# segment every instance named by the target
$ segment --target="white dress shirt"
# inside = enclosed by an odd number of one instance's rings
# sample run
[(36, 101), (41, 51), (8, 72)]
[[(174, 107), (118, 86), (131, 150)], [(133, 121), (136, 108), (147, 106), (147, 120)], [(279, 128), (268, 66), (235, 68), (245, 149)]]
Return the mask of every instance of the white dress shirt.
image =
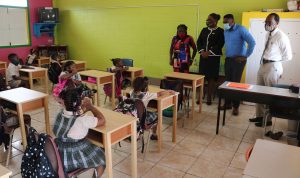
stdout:
[(11, 63), (9, 63), (7, 70), (7, 81), (11, 81), (13, 80), (13, 76), (19, 77), (20, 76), (19, 71), (19, 69), (23, 68), (22, 67), (21, 65), (17, 65), (17, 66)]
[[(278, 61), (276, 62), (283, 61), (287, 61), (292, 59), (292, 51), (290, 41), (287, 35), (277, 28), (272, 32), (271, 33), (270, 40), (268, 46), (265, 50), (263, 56), (264, 59), (267, 60)], [(266, 41), (268, 41), (269, 35), (269, 33), (268, 32)]]

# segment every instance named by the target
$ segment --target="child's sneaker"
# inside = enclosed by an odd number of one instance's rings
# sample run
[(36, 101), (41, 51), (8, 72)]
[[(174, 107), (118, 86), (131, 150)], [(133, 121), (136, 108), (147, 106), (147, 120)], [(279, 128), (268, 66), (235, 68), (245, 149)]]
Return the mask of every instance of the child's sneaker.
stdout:
[(158, 140), (158, 139), (157, 135), (152, 134), (150, 137), (151, 140)]

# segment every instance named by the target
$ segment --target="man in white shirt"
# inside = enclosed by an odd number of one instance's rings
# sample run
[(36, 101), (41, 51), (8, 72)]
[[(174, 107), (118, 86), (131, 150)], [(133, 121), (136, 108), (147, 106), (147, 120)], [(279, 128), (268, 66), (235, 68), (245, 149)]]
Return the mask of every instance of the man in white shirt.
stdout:
[[(277, 13), (272, 13), (267, 16), (265, 23), (265, 29), (268, 33), (264, 51), (262, 56), (261, 63), (257, 76), (257, 85), (268, 86), (272, 86), (278, 84), (278, 81), (283, 73), (282, 62), (288, 61), (292, 59), (292, 51), (290, 41), (286, 34), (281, 31), (278, 27), (279, 22), (280, 18)], [(250, 119), (249, 118), (250, 122), (258, 122), (255, 125), (262, 128), (263, 117), (265, 110), (264, 105), (260, 104), (256, 104), (256, 118)], [(268, 118), (267, 125), (268, 126), (272, 125), (271, 118)]]

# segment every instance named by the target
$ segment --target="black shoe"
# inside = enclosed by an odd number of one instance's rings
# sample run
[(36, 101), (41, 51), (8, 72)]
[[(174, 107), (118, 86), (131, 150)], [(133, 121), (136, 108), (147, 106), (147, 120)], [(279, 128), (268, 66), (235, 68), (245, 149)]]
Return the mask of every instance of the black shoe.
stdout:
[(263, 121), (263, 117), (256, 117), (255, 118), (251, 118), (250, 117), (249, 122), (262, 122)]
[(279, 131), (279, 132), (271, 134), (270, 137), (274, 140), (278, 140), (283, 136), (283, 132)]
[(158, 140), (158, 139), (157, 135), (153, 135), (153, 133), (150, 137), (151, 140)]
[[(263, 122), (258, 122), (254, 124), (256, 125), (254, 126), (261, 127), (263, 126)], [(272, 121), (267, 121), (266, 127), (267, 126), (272, 126)]]
[(213, 103), (211, 101), (207, 101), (206, 103), (207, 105), (211, 105)]

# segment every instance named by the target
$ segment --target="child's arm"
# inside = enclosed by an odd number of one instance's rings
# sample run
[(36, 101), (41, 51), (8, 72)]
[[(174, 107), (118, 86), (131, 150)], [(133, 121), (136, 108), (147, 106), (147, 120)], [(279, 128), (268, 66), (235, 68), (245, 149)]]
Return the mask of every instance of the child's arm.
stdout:
[(157, 95), (158, 97), (163, 95), (170, 94), (174, 95), (176, 92), (172, 90), (163, 90), (165, 91), (161, 91), (157, 93)]
[(78, 72), (73, 72), (71, 73), (66, 73), (60, 76), (60, 79), (66, 80), (71, 78), (71, 77), (77, 73)]
[(97, 126), (101, 126), (105, 124), (105, 119), (102, 113), (94, 106), (93, 105), (90, 99), (86, 97), (85, 97), (82, 102), (82, 108), (86, 111), (91, 111), (93, 113), (94, 117), (96, 117), (98, 119)]

